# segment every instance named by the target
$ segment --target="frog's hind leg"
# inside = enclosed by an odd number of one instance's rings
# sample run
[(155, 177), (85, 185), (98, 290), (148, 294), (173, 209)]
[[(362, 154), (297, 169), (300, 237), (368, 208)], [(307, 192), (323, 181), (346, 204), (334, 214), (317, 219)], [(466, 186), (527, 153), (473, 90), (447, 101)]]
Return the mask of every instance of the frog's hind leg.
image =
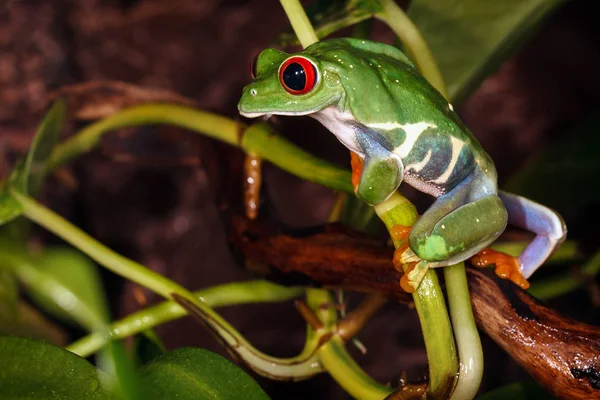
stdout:
[[(412, 253), (421, 260), (428, 262), (430, 268), (451, 265), (466, 260), (494, 241), (505, 229), (507, 222), (507, 212), (501, 200), (496, 194), (496, 189), (494, 181), (483, 174), (475, 173), (471, 177), (460, 184), (447, 193), (439, 197), (415, 224), (409, 236), (409, 243)], [(406, 261), (410, 261), (410, 252), (406, 251), (402, 258)]]
[(499, 195), (505, 206), (508, 212), (508, 222), (520, 228), (533, 232), (536, 236), (533, 240), (525, 249), (518, 258), (522, 273), (525, 278), (529, 278), (545, 261), (553, 252), (566, 238), (566, 226), (561, 216), (551, 209), (523, 197), (506, 192), (500, 190)]

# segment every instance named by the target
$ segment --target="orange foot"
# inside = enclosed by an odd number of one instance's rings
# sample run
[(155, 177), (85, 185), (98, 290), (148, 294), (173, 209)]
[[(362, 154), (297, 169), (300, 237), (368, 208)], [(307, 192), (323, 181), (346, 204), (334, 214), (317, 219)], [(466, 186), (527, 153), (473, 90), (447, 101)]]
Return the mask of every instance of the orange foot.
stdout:
[(517, 258), (488, 248), (481, 251), (471, 258), (471, 262), (474, 266), (482, 268), (493, 264), (497, 265), (495, 271), (498, 276), (503, 279), (508, 279), (520, 287), (525, 290), (529, 288), (530, 284), (529, 283), (520, 272), (520, 267)]
[(393, 263), (397, 271), (404, 272), (400, 280), (400, 285), (405, 292), (412, 293), (415, 289), (409, 284), (408, 273), (415, 268), (416, 262), (409, 264), (405, 272), (403, 267), (405, 263), (401, 261), (402, 254), (407, 250), (409, 246), (408, 237), (412, 229), (410, 226), (396, 225), (390, 229), (390, 234), (393, 240), (402, 242), (400, 246), (396, 249), (394, 254)]
[[(412, 286), (409, 282), (408, 275), (415, 267), (417, 263), (413, 263), (409, 263), (409, 264), (406, 270), (402, 276), (399, 283), (401, 287), (405, 292), (410, 293), (414, 292), (414, 288)], [(402, 267), (400, 267), (400, 271), (402, 272)]]
[(351, 159), (351, 166), (352, 172), (351, 181), (355, 191), (358, 185), (359, 185), (363, 167), (364, 161), (357, 153), (350, 151)]

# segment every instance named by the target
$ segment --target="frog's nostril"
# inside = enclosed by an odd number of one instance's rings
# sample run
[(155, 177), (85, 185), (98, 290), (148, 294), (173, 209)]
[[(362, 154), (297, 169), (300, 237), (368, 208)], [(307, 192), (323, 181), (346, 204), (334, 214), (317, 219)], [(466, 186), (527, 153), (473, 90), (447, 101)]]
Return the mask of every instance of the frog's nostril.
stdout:
[(255, 89), (251, 89), (250, 91), (250, 95), (255, 96), (257, 95), (257, 90)]

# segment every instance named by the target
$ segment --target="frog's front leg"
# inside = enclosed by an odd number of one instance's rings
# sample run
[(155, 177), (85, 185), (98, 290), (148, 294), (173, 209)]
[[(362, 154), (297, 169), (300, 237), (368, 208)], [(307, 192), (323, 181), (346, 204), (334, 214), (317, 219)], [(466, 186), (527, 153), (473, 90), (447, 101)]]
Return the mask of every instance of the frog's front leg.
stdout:
[(479, 170), (475, 170), (471, 175), (451, 190), (438, 198), (434, 203), (418, 220), (408, 236), (409, 248), (401, 254), (396, 255), (396, 262), (401, 263), (416, 263), (416, 267), (407, 275), (412, 287), (417, 288), (420, 280), (428, 268), (447, 266), (466, 260), (494, 241), (505, 229), (507, 222), (507, 212), (501, 200), (497, 195), (495, 181)]
[[(353, 154), (353, 182), (356, 196), (370, 205), (375, 205), (384, 201), (396, 191), (402, 181), (404, 168), (402, 162), (398, 156), (387, 149), (382, 145), (363, 134), (357, 135), (357, 141), (364, 155), (364, 159), (361, 163)], [(355, 179), (359, 173), (361, 179)]]

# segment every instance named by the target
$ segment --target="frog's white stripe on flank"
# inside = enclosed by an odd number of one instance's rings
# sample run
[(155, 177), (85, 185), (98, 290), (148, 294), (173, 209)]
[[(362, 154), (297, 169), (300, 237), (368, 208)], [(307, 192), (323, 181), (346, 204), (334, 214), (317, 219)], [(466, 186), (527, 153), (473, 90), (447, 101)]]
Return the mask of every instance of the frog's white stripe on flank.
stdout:
[(392, 151), (401, 158), (405, 158), (413, 148), (415, 143), (421, 134), (430, 128), (436, 128), (437, 125), (426, 122), (422, 122), (402, 124), (399, 123), (390, 122), (386, 123), (380, 123), (370, 124), (372, 128), (387, 130), (402, 129), (406, 134), (404, 142)]
[(452, 173), (456, 165), (461, 151), (464, 146), (464, 142), (456, 138), (451, 136), (450, 138), (452, 147), (452, 154), (451, 159), (446, 169), (443, 174), (436, 179), (430, 182), (438, 184), (444, 184), (448, 179)]
[(432, 151), (433, 150), (429, 149), (424, 158), (420, 162), (408, 165), (407, 166), (407, 171), (408, 169), (412, 169), (417, 173), (421, 171), (429, 161), (431, 159)]

